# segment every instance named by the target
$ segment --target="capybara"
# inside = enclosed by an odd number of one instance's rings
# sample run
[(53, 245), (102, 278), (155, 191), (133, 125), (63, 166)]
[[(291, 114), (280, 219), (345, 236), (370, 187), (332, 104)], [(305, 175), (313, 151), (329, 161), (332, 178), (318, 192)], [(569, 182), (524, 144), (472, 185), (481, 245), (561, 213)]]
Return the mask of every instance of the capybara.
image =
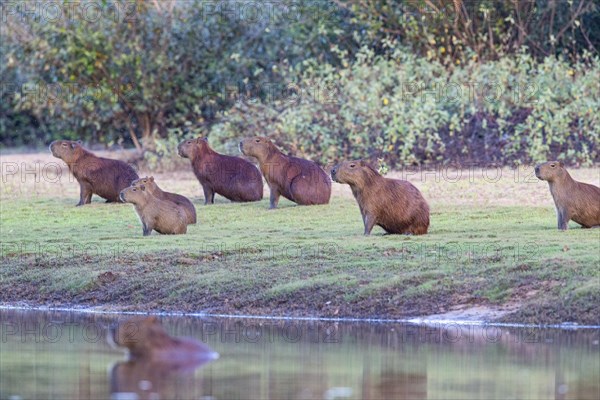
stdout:
[(178, 145), (178, 152), (181, 157), (190, 159), (193, 171), (202, 186), (206, 204), (213, 204), (215, 192), (233, 202), (243, 202), (260, 201), (263, 196), (263, 182), (259, 170), (251, 163), (241, 158), (219, 154), (210, 147), (206, 138), (200, 138), (185, 140)]
[(419, 235), (427, 233), (430, 221), (428, 204), (418, 189), (408, 181), (386, 178), (379, 174), (377, 170), (364, 160), (346, 161), (334, 167), (331, 172), (332, 180), (350, 185), (351, 189), (360, 209), (364, 224), (364, 234), (369, 235), (374, 226), (378, 225), (391, 234), (408, 234)]
[(120, 197), (123, 202), (132, 203), (143, 225), (143, 235), (148, 236), (154, 230), (162, 234), (185, 234), (187, 231), (187, 220), (185, 210), (183, 207), (170, 201), (160, 199), (154, 196), (146, 189), (145, 185), (140, 185), (137, 187), (128, 187), (121, 191)]
[(175, 364), (199, 360), (207, 360), (216, 359), (219, 355), (203, 343), (191, 338), (179, 338), (173, 337), (168, 334), (155, 316), (132, 318), (111, 329), (108, 334), (108, 341), (118, 346), (128, 348), (130, 359), (141, 361)]
[(153, 176), (146, 177), (135, 180), (130, 185), (134, 187), (138, 187), (143, 184), (149, 192), (154, 196), (160, 199), (174, 202), (184, 208), (186, 215), (187, 224), (195, 224), (197, 221), (196, 210), (192, 202), (185, 196), (174, 193), (163, 191), (156, 183)]
[(551, 194), (554, 200), (557, 214), (558, 226), (558, 230), (567, 230), (569, 220), (573, 220), (584, 228), (596, 227), (600, 226), (600, 188), (590, 184), (575, 181), (565, 168), (563, 163), (559, 161), (550, 161), (535, 166), (535, 173), (538, 179), (548, 181)]
[(69, 169), (80, 185), (80, 200), (77, 206), (91, 203), (92, 195), (95, 194), (107, 200), (107, 202), (120, 202), (119, 194), (121, 190), (129, 186), (133, 180), (138, 179), (138, 175), (132, 167), (123, 161), (98, 157), (92, 153), (83, 148), (80, 141), (60, 140), (52, 142), (49, 147), (54, 157), (62, 159), (67, 165)]
[(331, 180), (322, 168), (314, 162), (300, 158), (286, 155), (281, 152), (271, 140), (265, 137), (255, 137), (245, 139), (240, 142), (240, 150), (243, 154), (257, 158), (261, 170), (270, 188), (270, 209), (277, 208), (280, 195), (300, 205), (307, 205), (328, 204), (331, 193)]

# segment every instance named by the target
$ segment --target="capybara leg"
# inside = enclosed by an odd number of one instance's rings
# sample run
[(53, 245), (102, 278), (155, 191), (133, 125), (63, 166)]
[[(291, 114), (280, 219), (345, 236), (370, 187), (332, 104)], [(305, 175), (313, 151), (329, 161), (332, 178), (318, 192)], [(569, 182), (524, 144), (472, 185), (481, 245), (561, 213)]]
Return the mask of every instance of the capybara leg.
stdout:
[(82, 205), (91, 203), (92, 191), (91, 185), (90, 185), (86, 183), (80, 183), (80, 200), (77, 206), (82, 206)]
[(270, 209), (275, 209), (277, 208), (280, 196), (280, 194), (278, 190), (271, 188), (270, 193)]
[(558, 225), (558, 229), (561, 230), (567, 230), (568, 228), (568, 223), (570, 219), (570, 217), (568, 214), (567, 210), (561, 209), (557, 209)]
[(149, 236), (151, 233), (153, 229), (154, 228), (147, 226), (149, 225), (143, 224), (143, 236)]
[(304, 176), (299, 175), (293, 179), (290, 185), (290, 190), (292, 197), (293, 201), (300, 205), (310, 205), (315, 203), (315, 195), (313, 192), (314, 190), (311, 186), (310, 181), (303, 177)]
[(210, 188), (206, 186), (203, 186), (203, 190), (205, 199), (205, 205), (212, 204), (214, 204), (214, 195), (215, 195), (214, 191)]
[(369, 236), (375, 224), (375, 218), (373, 215), (365, 214), (363, 220), (364, 218), (364, 225), (365, 229), (364, 231), (364, 235)]

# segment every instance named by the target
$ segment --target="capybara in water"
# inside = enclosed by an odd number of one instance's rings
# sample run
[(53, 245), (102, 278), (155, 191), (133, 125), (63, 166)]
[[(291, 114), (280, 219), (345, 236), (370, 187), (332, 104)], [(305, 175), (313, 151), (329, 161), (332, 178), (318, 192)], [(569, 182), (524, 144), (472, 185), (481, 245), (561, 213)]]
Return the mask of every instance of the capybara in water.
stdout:
[(120, 191), (129, 186), (133, 180), (138, 179), (138, 175), (132, 167), (123, 161), (98, 157), (92, 153), (83, 148), (80, 141), (60, 140), (52, 142), (49, 147), (54, 157), (62, 159), (67, 165), (69, 169), (80, 185), (80, 200), (77, 206), (91, 203), (92, 194), (95, 194), (107, 200), (107, 202), (120, 202), (119, 195)]
[(143, 235), (148, 236), (154, 230), (162, 234), (185, 234), (187, 231), (187, 219), (185, 209), (181, 206), (170, 201), (160, 199), (154, 196), (146, 189), (145, 185), (140, 185), (137, 187), (129, 187), (121, 191), (120, 197), (123, 202), (132, 203), (143, 225)]
[(419, 190), (408, 181), (386, 178), (380, 175), (378, 171), (367, 162), (359, 160), (357, 161), (346, 161), (334, 167), (331, 172), (332, 179), (337, 182), (349, 184), (360, 209), (364, 224), (364, 234), (368, 236), (375, 225), (382, 227), (387, 233), (396, 234), (409, 234), (418, 235), (427, 233), (430, 221), (429, 214), (429, 206)]
[(331, 193), (331, 181), (323, 169), (314, 162), (296, 157), (285, 155), (267, 137), (255, 137), (245, 139), (240, 142), (240, 150), (243, 154), (257, 158), (261, 170), (270, 188), (270, 209), (277, 208), (280, 195), (300, 205), (307, 205), (328, 204)]
[(563, 163), (559, 161), (550, 161), (545, 163), (540, 164), (535, 167), (535, 174), (541, 180), (548, 181), (551, 194), (554, 200), (557, 213), (558, 225), (558, 230), (567, 230), (569, 220), (573, 220), (584, 228), (596, 227), (600, 226), (600, 188), (590, 184), (575, 181), (566, 170)]
[(131, 186), (138, 187), (144, 185), (151, 194), (156, 197), (163, 200), (171, 201), (183, 207), (185, 211), (188, 225), (197, 223), (196, 210), (193, 204), (189, 199), (182, 195), (163, 191), (156, 183), (153, 176), (149, 177), (146, 177), (135, 180), (131, 183)]
[(203, 189), (206, 204), (213, 204), (215, 192), (233, 202), (243, 202), (260, 201), (263, 196), (263, 182), (259, 171), (253, 164), (241, 158), (219, 154), (210, 147), (206, 138), (197, 138), (183, 141), (178, 145), (178, 151), (180, 156), (191, 160), (192, 168)]
[(204, 344), (192, 338), (178, 338), (172, 337), (168, 334), (155, 316), (143, 318), (132, 318), (111, 329), (108, 334), (108, 342), (128, 349), (130, 358), (139, 361), (177, 364), (200, 360), (207, 360), (216, 359), (219, 355)]

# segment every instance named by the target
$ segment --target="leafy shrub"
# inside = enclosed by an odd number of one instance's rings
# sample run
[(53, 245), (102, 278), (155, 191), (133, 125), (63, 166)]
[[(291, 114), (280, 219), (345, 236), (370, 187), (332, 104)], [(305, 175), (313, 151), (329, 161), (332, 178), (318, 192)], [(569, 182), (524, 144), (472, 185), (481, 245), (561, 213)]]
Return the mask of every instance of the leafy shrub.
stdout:
[(288, 151), (324, 163), (350, 158), (384, 158), (391, 166), (457, 162), (516, 164), (559, 158), (571, 163), (589, 164), (599, 161), (598, 147), (600, 135), (599, 59), (587, 53), (574, 65), (554, 56), (537, 61), (525, 52), (482, 63), (474, 60), (449, 68), (439, 62), (415, 55), (392, 42), (387, 42), (392, 50), (389, 57), (377, 55), (369, 48), (362, 48), (353, 63), (346, 59), (343, 69), (306, 61), (296, 87), (313, 89), (304, 91), (312, 94), (276, 99), (270, 102), (240, 103), (223, 114), (221, 123), (215, 124), (210, 131), (211, 141), (224, 151), (234, 151), (241, 136), (268, 135)]

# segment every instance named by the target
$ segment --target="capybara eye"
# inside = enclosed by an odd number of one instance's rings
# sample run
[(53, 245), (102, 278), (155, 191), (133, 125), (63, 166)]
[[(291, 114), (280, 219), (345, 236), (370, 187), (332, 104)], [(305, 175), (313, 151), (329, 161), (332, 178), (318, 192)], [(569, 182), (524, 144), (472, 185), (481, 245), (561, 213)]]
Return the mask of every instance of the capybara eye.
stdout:
[(132, 191), (134, 191), (134, 192), (138, 190), (135, 188), (133, 188)]
[(63, 148), (64, 147), (67, 147), (69, 145), (66, 143), (62, 143)]
[(553, 164), (549, 165), (553, 168), (555, 168), (555, 164)]
[(191, 141), (187, 141), (187, 144), (191, 144)]
[(258, 143), (260, 142), (260, 139), (255, 139), (255, 142)]
[(356, 165), (357, 164), (350, 164), (350, 168), (354, 168)]

